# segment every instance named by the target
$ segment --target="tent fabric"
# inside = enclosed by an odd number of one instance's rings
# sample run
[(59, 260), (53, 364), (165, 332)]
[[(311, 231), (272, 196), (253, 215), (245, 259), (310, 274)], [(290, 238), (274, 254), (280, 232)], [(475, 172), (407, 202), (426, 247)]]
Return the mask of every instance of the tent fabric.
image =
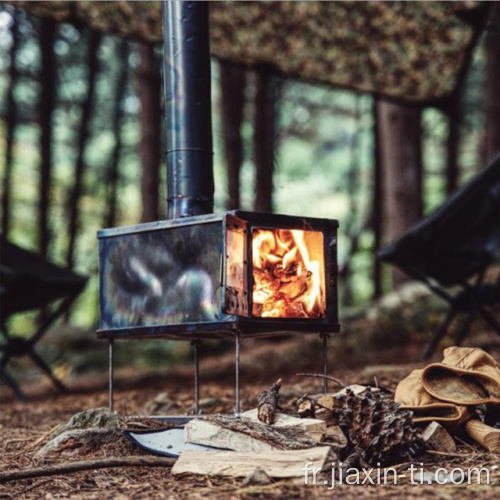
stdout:
[[(484, 25), (490, 7), (487, 2), (468, 1), (462, 2), (358, 2), (346, 1), (326, 2), (310, 1), (288, 2), (218, 2), (210, 2), (211, 51), (215, 57), (250, 67), (265, 66), (286, 76), (362, 91), (415, 103), (436, 103), (451, 96), (464, 75), (473, 45)], [(130, 2), (56, 1), (24, 2), (13, 2), (15, 8), (23, 8), (39, 16), (87, 25), (94, 29), (153, 43), (162, 41), (161, 2)]]
[(394, 243), (379, 252), (379, 258), (397, 266), (411, 275), (432, 278), (445, 287), (463, 283), (468, 279), (500, 259), (500, 156), (496, 156), (488, 166), (437, 210), (423, 220)]
[(43, 307), (55, 300), (72, 296), (78, 294), (86, 284), (87, 278), (52, 264), (36, 254), (23, 249), (7, 241), (4, 236), (0, 236), (0, 316), (2, 324), (11, 315), (15, 313)]

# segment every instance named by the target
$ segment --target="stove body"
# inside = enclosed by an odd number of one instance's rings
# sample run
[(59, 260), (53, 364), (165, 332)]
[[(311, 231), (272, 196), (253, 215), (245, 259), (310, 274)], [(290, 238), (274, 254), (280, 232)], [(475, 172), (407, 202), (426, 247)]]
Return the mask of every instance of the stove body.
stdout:
[(211, 214), (103, 230), (99, 232), (100, 292), (100, 312), (98, 336), (102, 338), (168, 338), (182, 340), (229, 338), (236, 336), (270, 336), (296, 332), (309, 333), (334, 332), (339, 330), (337, 300), (337, 221), (240, 211), (233, 211), (217, 215)]

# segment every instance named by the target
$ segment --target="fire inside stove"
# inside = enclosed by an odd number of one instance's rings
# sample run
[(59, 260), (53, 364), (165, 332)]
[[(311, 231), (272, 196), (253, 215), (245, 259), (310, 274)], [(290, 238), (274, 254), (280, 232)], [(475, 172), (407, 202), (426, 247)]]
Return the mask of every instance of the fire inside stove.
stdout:
[(265, 229), (255, 228), (252, 233), (252, 273), (253, 279), (252, 302), (252, 313), (254, 317), (271, 318), (324, 318), (326, 311), (324, 251), (324, 240), (322, 231), (278, 229)]

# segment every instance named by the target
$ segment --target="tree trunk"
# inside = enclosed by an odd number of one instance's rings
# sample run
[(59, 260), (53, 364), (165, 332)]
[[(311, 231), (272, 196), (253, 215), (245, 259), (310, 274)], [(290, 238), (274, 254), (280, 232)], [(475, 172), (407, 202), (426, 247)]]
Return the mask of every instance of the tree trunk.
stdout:
[(2, 233), (7, 239), (10, 228), (11, 219), (10, 204), (11, 192), (12, 188), (11, 184), (13, 165), (13, 157), (12, 153), (13, 149), (15, 128), (17, 123), (17, 112), (16, 103), (14, 97), (14, 91), (18, 78), (18, 73), (15, 61), (18, 48), (19, 35), (18, 34), (18, 23), (16, 14), (14, 14), (11, 29), (12, 43), (10, 53), (10, 65), (9, 72), (10, 80), (6, 98), (7, 104), (7, 124), (5, 154), (5, 170), (2, 189), (2, 198), (1, 202), (2, 210)]
[[(414, 107), (410, 107), (392, 103), (381, 99), (377, 106), (378, 118), (380, 122), (380, 149), (382, 164), (384, 230), (386, 243), (392, 242), (404, 233), (420, 219), (422, 211), (422, 170), (421, 147), (421, 109)], [(407, 280), (407, 276), (397, 269), (393, 267), (393, 285), (398, 285)]]
[(256, 86), (253, 142), (256, 173), (256, 191), (254, 205), (255, 211), (266, 212), (273, 212), (273, 176), (277, 134), (277, 108), (278, 82), (267, 69), (258, 69), (256, 73)]
[(459, 168), (459, 154), (460, 136), (461, 114), (461, 93), (459, 90), (449, 103), (446, 111), (448, 122), (447, 151), (446, 176), (446, 194), (449, 197), (455, 192), (458, 186), (460, 173)]
[(380, 137), (380, 119), (377, 112), (378, 101), (374, 98), (373, 105), (373, 159), (374, 165), (373, 174), (372, 217), (371, 224), (373, 232), (373, 252), (374, 256), (373, 263), (373, 299), (375, 300), (381, 297), (382, 293), (382, 282), (381, 263), (377, 256), (377, 252), (382, 248), (383, 220), (383, 203), (384, 195), (383, 191)]
[(138, 50), (139, 61), (138, 70), (138, 93), (141, 105), (139, 114), (139, 118), (141, 127), (140, 156), (142, 168), (141, 186), (142, 208), (141, 222), (157, 221), (159, 217), (159, 198), (161, 151), (161, 135), (160, 131), (161, 115), (160, 105), (161, 101), (161, 80), (159, 62), (156, 58), (153, 44), (140, 44)]
[(56, 86), (56, 62), (54, 50), (54, 42), (56, 26), (52, 20), (43, 18), (40, 23), (41, 74), (40, 78), (41, 88), (39, 105), (40, 123), (41, 132), (40, 137), (40, 186), (38, 210), (38, 221), (39, 239), (38, 244), (39, 252), (42, 256), (47, 257), (50, 241), (49, 212), (50, 208), (52, 164), (52, 116), (55, 104)]
[(359, 198), (358, 187), (360, 171), (359, 148), (360, 116), (361, 118), (359, 97), (357, 98), (355, 106), (355, 130), (353, 133), (350, 148), (350, 162), (349, 171), (347, 177), (347, 193), (349, 198), (348, 213), (345, 222), (346, 239), (348, 243), (349, 249), (346, 260), (339, 272), (339, 278), (343, 284), (343, 304), (347, 307), (353, 306), (354, 300), (354, 295), (352, 283), (352, 261), (358, 249), (360, 237), (363, 230), (364, 223), (359, 223)]
[(491, 159), (496, 154), (500, 152), (500, 47), (500, 2), (494, 2), (486, 33), (486, 87), (485, 91), (486, 111), (486, 151), (487, 159)]
[(69, 239), (67, 255), (67, 267), (72, 270), (74, 266), (74, 257), (76, 240), (79, 229), (79, 204), (82, 191), (82, 182), (85, 165), (84, 159), (87, 141), (90, 134), (90, 120), (94, 102), (95, 90), (95, 83), (99, 65), (98, 57), (98, 53), (101, 36), (97, 32), (91, 31), (89, 36), (87, 60), (88, 74), (88, 79), (87, 94), (81, 106), (81, 116), (78, 134), (78, 153), (75, 166), (74, 183), (69, 195), (67, 204), (69, 217)]
[(240, 208), (240, 173), (243, 160), (243, 144), (241, 132), (241, 127), (243, 122), (245, 101), (246, 74), (244, 69), (238, 66), (224, 62), (220, 62), (221, 103), (222, 125), (222, 131), (226, 164), (227, 172), (228, 192), (227, 209), (231, 210)]
[(121, 154), (122, 144), (121, 128), (123, 119), (123, 102), (126, 94), (126, 90), (128, 82), (128, 65), (129, 47), (127, 41), (121, 41), (118, 50), (118, 57), (121, 62), (121, 67), (118, 74), (116, 82), (115, 99), (115, 109), (112, 120), (113, 134), (115, 138), (115, 145), (112, 153), (108, 171), (107, 185), (108, 189), (107, 198), (107, 210), (105, 218), (105, 227), (113, 227), (116, 225), (117, 213), (117, 187), (119, 175), (119, 166)]

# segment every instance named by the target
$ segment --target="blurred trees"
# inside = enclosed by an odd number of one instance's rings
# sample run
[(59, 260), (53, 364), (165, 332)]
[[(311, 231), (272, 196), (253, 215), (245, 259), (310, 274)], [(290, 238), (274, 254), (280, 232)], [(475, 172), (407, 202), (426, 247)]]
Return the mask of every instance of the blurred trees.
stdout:
[(141, 131), (140, 146), (141, 174), (141, 189), (142, 209), (141, 222), (149, 222), (158, 220), (160, 207), (159, 200), (161, 153), (161, 117), (162, 113), (161, 102), (161, 81), (160, 62), (156, 56), (153, 45), (140, 44), (137, 51), (138, 59), (138, 94), (140, 102), (139, 118)]
[(486, 84), (485, 88), (486, 108), (486, 134), (485, 147), (487, 159), (500, 152), (500, 2), (496, 1), (493, 6), (486, 31)]
[(129, 47), (127, 41), (120, 41), (116, 53), (117, 58), (119, 62), (119, 68), (115, 82), (114, 103), (114, 108), (111, 119), (113, 137), (115, 141), (108, 167), (106, 180), (107, 200), (107, 208), (105, 213), (104, 224), (105, 227), (114, 227), (117, 223), (118, 186), (120, 173), (120, 167), (123, 145), (123, 137), (124, 113), (126, 93), (129, 77)]
[[(421, 109), (417, 107), (411, 107), (393, 103), (380, 98), (377, 107), (377, 119), (379, 123), (379, 143), (382, 172), (383, 227), (385, 243), (389, 243), (403, 234), (421, 218), (423, 210), (422, 193), (422, 172), (421, 123)], [(393, 282), (397, 285), (410, 278), (394, 267), (393, 272)]]
[(99, 69), (98, 53), (101, 37), (97, 32), (91, 31), (89, 36), (86, 65), (88, 70), (86, 95), (81, 105), (81, 113), (77, 143), (77, 157), (75, 166), (73, 186), (70, 190), (67, 204), (69, 221), (68, 229), (69, 237), (67, 259), (67, 267), (73, 270), (74, 264), (74, 258), (76, 239), (79, 231), (80, 223), (79, 205), (82, 192), (82, 184), (85, 165), (85, 154), (90, 134), (90, 120), (94, 105), (96, 76)]
[(266, 68), (258, 68), (255, 72), (255, 87), (253, 133), (253, 143), (254, 161), (256, 173), (255, 189), (254, 210), (262, 212), (273, 212), (273, 182), (275, 166), (275, 160), (277, 145), (277, 134), (278, 104), (280, 88), (280, 83), (278, 78)]
[(38, 218), (38, 228), (39, 232), (38, 241), (39, 252), (43, 257), (48, 255), (51, 233), (49, 217), (52, 188), (52, 164), (53, 154), (52, 149), (53, 131), (52, 116), (54, 109), (56, 94), (56, 65), (54, 49), (55, 31), (55, 23), (49, 19), (42, 19), (40, 25), (40, 36), (41, 68), (40, 81), (41, 87), (39, 97), (40, 149), (40, 176)]
[[(392, 273), (374, 258), (376, 250), (408, 229), (414, 222), (440, 204), (478, 169), (483, 151), (498, 151), (499, 124), (498, 59), (498, 32), (495, 27), (476, 51), (460, 100), (445, 109), (408, 107), (347, 91), (279, 78), (262, 67), (250, 71), (220, 61), (213, 75), (215, 142), (216, 210), (238, 208), (340, 219), (339, 254), (345, 305), (358, 306), (392, 288)], [(165, 184), (162, 148), (161, 60), (153, 47), (106, 35), (99, 37), (84, 28), (37, 19), (20, 12), (14, 19), (11, 7), (0, 6), (0, 106), (1, 124), (2, 230), (15, 242), (47, 255), (49, 259), (93, 276), (86, 293), (73, 313), (73, 321), (88, 326), (94, 323), (97, 288), (96, 230), (101, 228), (163, 218), (163, 200), (159, 199)]]
[(11, 45), (9, 57), (10, 61), (9, 70), (9, 80), (6, 98), (6, 112), (8, 116), (5, 144), (4, 177), (3, 179), (1, 204), (2, 208), (2, 232), (4, 236), (8, 237), (10, 226), (11, 185), (13, 162), (13, 148), (15, 127), (18, 119), (17, 114), (17, 109), (14, 97), (14, 91), (18, 82), (18, 76), (17, 67), (15, 59), (17, 54), (19, 37), (18, 30), (18, 16), (15, 12), (12, 18), (10, 30), (11, 34)]
[(220, 70), (221, 106), (221, 122), (222, 136), (224, 147), (224, 154), (227, 171), (227, 185), (228, 199), (226, 206), (228, 210), (239, 209), (241, 204), (240, 195), (240, 176), (244, 153), (243, 149), (242, 126), (245, 106), (246, 72), (244, 68), (225, 62), (221, 62), (219, 66)]

